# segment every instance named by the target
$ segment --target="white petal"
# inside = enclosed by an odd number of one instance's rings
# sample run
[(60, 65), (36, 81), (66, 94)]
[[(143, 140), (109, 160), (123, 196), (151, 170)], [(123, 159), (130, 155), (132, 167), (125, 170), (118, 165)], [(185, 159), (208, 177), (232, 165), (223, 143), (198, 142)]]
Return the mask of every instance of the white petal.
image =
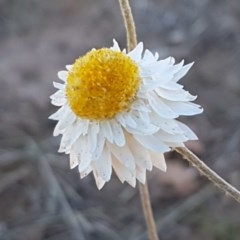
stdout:
[(60, 132), (57, 134), (65, 132), (63, 133), (71, 133), (71, 138), (69, 144), (72, 145), (73, 145), (76, 140), (82, 135), (83, 136), (85, 136), (88, 131), (88, 126), (89, 120), (80, 120), (78, 117), (74, 122), (64, 129), (62, 131), (60, 127)]
[(92, 166), (96, 173), (97, 177), (101, 178), (102, 180), (107, 182), (108, 181), (110, 180), (112, 172), (112, 167), (111, 156), (109, 150), (105, 147), (103, 150), (101, 155), (100, 158), (95, 161), (92, 162)]
[(60, 90), (58, 90), (58, 91), (51, 95), (50, 98), (51, 99), (59, 98), (60, 97), (64, 97), (65, 95), (64, 91)]
[(185, 76), (192, 66), (193, 66), (194, 62), (190, 63), (182, 67), (181, 70), (174, 75), (173, 81), (177, 82), (178, 81)]
[(143, 49), (143, 44), (141, 41), (134, 49), (127, 54), (127, 55), (135, 61), (137, 61), (137, 62), (141, 60)]
[(83, 135), (83, 132), (85, 132), (84, 128), (87, 120), (81, 120), (77, 119), (71, 126), (66, 129), (66, 132), (71, 132), (71, 138), (69, 144), (72, 145), (73, 145), (78, 138), (82, 135)]
[(71, 71), (73, 66), (74, 65), (66, 65), (66, 69), (69, 71)]
[(58, 89), (61, 90), (63, 90), (65, 87), (65, 85), (57, 82), (53, 82), (53, 86)]
[(57, 110), (58, 111), (49, 116), (49, 119), (54, 120), (58, 120), (62, 118), (63, 115), (64, 117), (64, 113), (65, 113), (67, 108), (70, 108), (66, 105), (63, 106)]
[(133, 155), (136, 160), (135, 160), (137, 164), (145, 168), (145, 169), (152, 170), (152, 164), (150, 156), (148, 150), (147, 150), (135, 140), (132, 136), (128, 134), (127, 137), (127, 143)]
[(189, 92), (182, 89), (174, 91), (165, 89), (164, 89), (159, 88), (155, 90), (159, 96), (168, 100), (175, 101), (192, 101), (196, 99), (197, 97), (190, 94)]
[(118, 122), (114, 121), (111, 122), (111, 127), (113, 135), (114, 142), (118, 145), (117, 146), (121, 147), (122, 146), (125, 144), (125, 137), (121, 126)]
[(180, 70), (181, 72), (181, 70), (184, 66), (184, 62), (186, 61), (183, 60), (177, 64), (173, 65), (174, 70), (174, 74), (178, 73)]
[(151, 123), (150, 121), (149, 114), (145, 112), (139, 112), (137, 115), (137, 113), (132, 116), (132, 117), (137, 124), (136, 132), (137, 130), (139, 133), (140, 134), (145, 134), (149, 135), (154, 133), (158, 131), (159, 128)]
[(160, 116), (167, 119), (177, 118), (178, 116), (178, 114), (177, 114), (170, 109), (162, 100), (153, 93), (151, 94), (149, 94), (149, 102), (154, 111)]
[(166, 58), (159, 61), (158, 62), (162, 63), (160, 64), (169, 65), (173, 65), (171, 64), (175, 62), (175, 59), (172, 57), (170, 56)]
[(66, 101), (65, 92), (61, 90), (58, 90), (58, 91), (49, 97), (52, 99), (51, 103), (56, 106), (61, 106), (65, 104), (67, 100)]
[(108, 142), (107, 141), (107, 145), (112, 154), (126, 167), (130, 170), (133, 171), (135, 171), (135, 161), (134, 157), (131, 152), (127, 145), (125, 145), (121, 147), (116, 146), (115, 144), (111, 144)]
[(137, 111), (139, 118), (140, 119), (146, 124), (151, 124), (150, 119), (149, 112), (143, 112), (139, 111), (138, 113)]
[(137, 126), (138, 127), (133, 128), (129, 126), (127, 126), (124, 128), (128, 131), (127, 132), (134, 134), (146, 135), (150, 135), (158, 131), (159, 128), (158, 127), (154, 125), (149, 122), (149, 118), (144, 118), (140, 113), (136, 112), (134, 113), (132, 113), (132, 117), (135, 122), (136, 122)]
[(112, 45), (111, 49), (117, 51), (121, 51), (121, 50), (118, 43), (114, 38), (113, 41), (113, 47)]
[(180, 147), (184, 147), (185, 146), (184, 143), (180, 142), (165, 142), (169, 147), (173, 148)]
[(142, 86), (141, 84), (137, 93), (137, 97), (138, 99), (147, 100), (148, 96), (147, 98), (147, 92), (148, 92), (144, 85), (142, 83)]
[(179, 115), (190, 116), (202, 113), (203, 111), (203, 110), (200, 105), (195, 104), (190, 102), (177, 102), (165, 101), (170, 108), (176, 113)]
[[(147, 92), (154, 90), (157, 88), (159, 88), (164, 82), (165, 81), (157, 80), (152, 80), (150, 81), (146, 81), (144, 84), (144, 90)], [(169, 82), (168, 80), (167, 83)], [(171, 76), (170, 77), (171, 79)]]
[(80, 173), (80, 177), (81, 179), (85, 177), (92, 171), (92, 167), (90, 166), (89, 165), (86, 169), (81, 172)]
[(65, 82), (67, 81), (68, 73), (68, 71), (59, 71), (58, 74), (58, 78)]
[(80, 133), (84, 136), (88, 133), (88, 129), (90, 124), (89, 120), (81, 120), (82, 124), (81, 130), (82, 132)]
[(139, 73), (141, 77), (142, 81), (144, 84), (152, 80), (152, 77), (153, 73), (148, 66), (149, 65), (151, 64), (147, 63), (144, 63), (140, 62), (139, 64), (138, 62), (139, 72)]
[(127, 182), (133, 187), (137, 186), (136, 185), (136, 175), (135, 171), (136, 170), (132, 171), (127, 168), (116, 159), (114, 158), (112, 158), (112, 162), (114, 170), (116, 174), (122, 183)]
[(181, 85), (177, 83), (169, 81), (170, 82), (164, 82), (159, 85), (160, 87), (165, 89), (172, 90), (178, 90), (183, 88), (183, 85)]
[(151, 154), (151, 157), (153, 165), (159, 169), (165, 172), (166, 172), (167, 168), (165, 158), (163, 154), (154, 152), (149, 153)]
[(156, 60), (153, 54), (152, 55), (152, 51), (151, 53), (148, 49), (146, 49), (143, 56), (143, 61), (145, 61), (147, 63), (151, 63), (156, 61)]
[(179, 134), (183, 133), (183, 131), (178, 125), (176, 121), (172, 119), (165, 119), (161, 117), (155, 113), (152, 113), (151, 116), (151, 122), (157, 126), (161, 129), (171, 134)]
[(105, 181), (103, 180), (99, 177), (98, 177), (96, 172), (93, 168), (93, 173), (95, 180), (97, 186), (99, 190), (103, 188), (102, 187), (105, 185)]
[(198, 138), (196, 135), (189, 127), (182, 123), (178, 121), (177, 121), (180, 127), (184, 132), (184, 135), (190, 140), (197, 140)]
[(77, 144), (79, 143), (75, 144), (74, 144), (71, 149), (70, 152), (70, 168), (72, 169), (76, 167), (79, 163), (81, 158), (80, 154), (77, 152), (77, 146), (78, 148)]
[(110, 122), (108, 121), (101, 121), (100, 124), (101, 132), (103, 135), (109, 142), (113, 143), (113, 134)]
[(134, 135), (134, 137), (143, 147), (147, 148), (152, 151), (156, 152), (160, 152), (162, 153), (166, 152), (170, 150), (170, 148), (157, 138), (155, 135), (147, 136)]
[(70, 154), (70, 169), (71, 169), (75, 168), (78, 164), (79, 163), (78, 158), (76, 153), (71, 151)]
[(68, 131), (66, 132), (64, 132), (61, 139), (60, 146), (58, 152), (65, 152), (70, 151), (71, 147), (70, 141), (71, 141), (72, 132)]
[(131, 109), (134, 110), (135, 110), (143, 112), (151, 112), (150, 108), (146, 105), (144, 101), (140, 99), (138, 99), (138, 100), (134, 102), (131, 106)]
[(59, 107), (65, 104), (67, 101), (65, 97), (60, 97), (52, 99), (51, 103), (56, 106), (60, 106)]
[(153, 71), (152, 79), (155, 81), (159, 82), (160, 83), (166, 83), (172, 81), (173, 76), (173, 72), (170, 66), (167, 67), (162, 69), (159, 69), (159, 70), (155, 72)]
[(61, 119), (60, 119), (55, 127), (53, 134), (53, 136), (56, 136), (63, 133), (67, 127), (69, 127), (76, 119), (75, 113), (74, 115), (69, 108), (66, 108), (65, 112), (63, 114)]
[(89, 125), (88, 132), (88, 145), (91, 152), (94, 152), (96, 148), (97, 144), (97, 137), (99, 130), (99, 124), (97, 123), (92, 123)]
[[(175, 58), (174, 57), (170, 57), (170, 63), (171, 65), (175, 64)], [(182, 61), (183, 63), (185, 62), (183, 61)]]
[[(171, 58), (159, 61), (156, 61), (148, 65), (143, 66), (145, 67), (150, 71), (151, 71), (152, 74), (156, 74), (157, 73), (161, 78), (161, 75), (170, 74), (173, 76), (173, 73), (171, 71), (171, 66), (165, 63)], [(162, 77), (163, 79), (165, 78), (163, 77)]]
[(88, 136), (83, 136), (85, 137), (80, 137), (78, 141), (79, 141), (79, 145), (78, 152), (80, 154), (81, 158), (78, 168), (79, 172), (81, 172), (88, 168), (90, 164), (92, 159), (91, 160), (91, 155), (88, 144), (87, 137)]
[(136, 177), (138, 180), (139, 181), (143, 184), (145, 184), (146, 180), (146, 169), (142, 167), (137, 165), (136, 173)]
[(101, 156), (105, 143), (105, 138), (102, 133), (101, 130), (97, 137), (97, 144), (95, 149), (92, 153), (92, 157), (94, 161), (95, 160), (99, 159), (100, 155)]
[(116, 116), (117, 121), (124, 127), (126, 127), (126, 121), (125, 117), (123, 113), (119, 114)]
[(127, 125), (133, 128), (136, 128), (137, 127), (137, 123), (136, 122), (132, 117), (130, 114), (126, 114), (125, 116), (126, 122)]
[(171, 142), (175, 143), (180, 142), (184, 142), (188, 140), (187, 137), (183, 134), (170, 134), (162, 130), (159, 130), (158, 132), (153, 135), (158, 139), (159, 139), (159, 141), (167, 142)]
[(173, 74), (171, 71), (170, 67), (168, 67), (158, 70), (158, 72), (153, 70), (154, 71), (150, 71), (151, 68), (149, 68), (147, 67), (146, 69), (142, 68), (141, 75), (145, 91), (150, 91), (160, 86), (161, 84), (171, 82), (172, 78), (173, 78)]
[(133, 128), (136, 128), (137, 126), (136, 122), (134, 120), (131, 116), (131, 113), (129, 112), (125, 113), (123, 113), (118, 115), (117, 118), (117, 119), (123, 127), (126, 127), (127, 125)]

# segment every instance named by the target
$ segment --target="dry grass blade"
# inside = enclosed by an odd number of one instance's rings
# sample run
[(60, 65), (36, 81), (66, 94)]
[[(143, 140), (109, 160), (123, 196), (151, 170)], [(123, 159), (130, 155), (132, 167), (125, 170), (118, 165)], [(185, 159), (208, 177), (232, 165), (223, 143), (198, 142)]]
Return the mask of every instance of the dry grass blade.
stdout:
[(34, 231), (40, 230), (45, 228), (55, 221), (57, 221), (60, 217), (60, 215), (55, 215), (57, 214), (52, 215), (47, 213), (48, 214), (41, 214), (43, 215), (39, 216), (40, 215), (34, 216), (26, 221), (25, 221), (19, 225), (12, 228), (5, 232), (4, 233), (3, 235), (0, 235), (2, 240), (18, 239), (17, 236), (23, 236), (31, 231), (34, 233)]
[(75, 215), (65, 196), (48, 162), (48, 160), (44, 153), (38, 145), (33, 139), (30, 139), (30, 144), (31, 142), (33, 152), (39, 156), (39, 167), (41, 168), (41, 172), (43, 175), (43, 177), (47, 183), (49, 188), (53, 192), (53, 202), (57, 199), (63, 214), (63, 218), (68, 226), (70, 231), (71, 237), (71, 239), (76, 240), (85, 240), (84, 234), (82, 229), (78, 222), (78, 220)]
[(2, 176), (0, 180), (0, 192), (4, 191), (7, 187), (20, 180), (28, 176), (31, 172), (30, 168), (25, 166), (23, 167), (22, 167), (17, 170), (10, 173), (7, 173), (6, 176)]

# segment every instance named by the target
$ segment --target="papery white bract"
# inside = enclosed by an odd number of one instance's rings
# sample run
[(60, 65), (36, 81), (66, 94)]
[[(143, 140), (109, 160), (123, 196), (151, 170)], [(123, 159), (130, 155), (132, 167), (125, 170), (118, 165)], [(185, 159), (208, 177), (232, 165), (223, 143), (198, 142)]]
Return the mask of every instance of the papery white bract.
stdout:
[[(175, 59), (171, 57), (163, 60), (158, 60), (158, 54), (153, 55), (149, 50), (143, 51), (143, 44), (139, 43), (136, 48), (128, 53), (120, 50), (118, 43), (114, 39), (114, 45), (108, 51), (120, 52), (128, 57), (138, 68), (140, 80), (139, 86), (133, 99), (127, 108), (117, 113), (112, 118), (100, 119), (89, 119), (85, 117), (78, 116), (72, 109), (67, 88), (69, 77), (74, 65), (66, 65), (67, 71), (60, 71), (57, 76), (64, 82), (60, 83), (54, 82), (54, 86), (59, 90), (51, 96), (52, 104), (61, 108), (49, 118), (58, 121), (54, 131), (54, 136), (62, 134), (59, 152), (64, 152), (70, 155), (70, 167), (73, 168), (77, 166), (82, 178), (93, 172), (94, 177), (98, 188), (101, 189), (111, 178), (113, 169), (121, 182), (128, 182), (131, 186), (135, 187), (136, 183), (136, 179), (145, 184), (146, 174), (146, 170), (152, 171), (153, 165), (163, 171), (166, 171), (166, 164), (163, 154), (175, 147), (184, 146), (184, 142), (197, 139), (196, 135), (185, 125), (177, 120), (180, 115), (189, 116), (201, 113), (202, 109), (199, 105), (192, 103), (196, 98), (183, 88), (178, 82), (190, 69), (193, 63), (185, 65), (183, 61), (175, 65)], [(121, 76), (121, 68), (117, 69)]]

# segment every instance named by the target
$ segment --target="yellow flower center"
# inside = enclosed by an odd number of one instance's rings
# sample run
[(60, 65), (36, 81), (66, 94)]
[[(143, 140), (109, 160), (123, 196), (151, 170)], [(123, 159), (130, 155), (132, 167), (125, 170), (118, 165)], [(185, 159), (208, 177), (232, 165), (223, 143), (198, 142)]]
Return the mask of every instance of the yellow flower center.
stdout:
[(111, 119), (119, 113), (129, 108), (135, 97), (140, 84), (140, 79), (139, 70), (137, 64), (129, 57), (126, 54), (105, 48), (97, 50), (93, 50), (76, 60), (67, 78), (66, 95), (72, 111), (79, 117), (91, 120), (100, 120)]

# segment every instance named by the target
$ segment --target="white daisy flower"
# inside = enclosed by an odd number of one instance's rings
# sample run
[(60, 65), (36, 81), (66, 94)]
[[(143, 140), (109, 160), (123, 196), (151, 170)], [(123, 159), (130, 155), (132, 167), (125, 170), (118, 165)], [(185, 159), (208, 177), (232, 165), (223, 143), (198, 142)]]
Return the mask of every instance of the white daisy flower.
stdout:
[(186, 74), (194, 63), (184, 65), (183, 61), (176, 65), (173, 57), (158, 61), (158, 54), (153, 55), (148, 49), (143, 52), (143, 43), (139, 43), (136, 48), (128, 53), (120, 50), (118, 43), (114, 40), (113, 48), (93, 49), (84, 56), (77, 59), (74, 64), (66, 66), (67, 71), (60, 71), (57, 76), (64, 82), (60, 83), (54, 82), (53, 85), (59, 90), (51, 96), (52, 104), (61, 108), (49, 118), (58, 121), (53, 134), (55, 136), (62, 134), (59, 151), (70, 155), (70, 167), (73, 168), (77, 166), (82, 178), (93, 172), (97, 186), (100, 190), (111, 178), (113, 169), (121, 182), (127, 182), (134, 188), (137, 180), (145, 184), (146, 170), (151, 171), (154, 166), (166, 172), (166, 164), (163, 154), (175, 147), (184, 146), (185, 141), (197, 139), (196, 135), (185, 125), (176, 119), (181, 115), (189, 116), (202, 113), (201, 107), (191, 102), (197, 98), (182, 88), (184, 87), (177, 82)]

